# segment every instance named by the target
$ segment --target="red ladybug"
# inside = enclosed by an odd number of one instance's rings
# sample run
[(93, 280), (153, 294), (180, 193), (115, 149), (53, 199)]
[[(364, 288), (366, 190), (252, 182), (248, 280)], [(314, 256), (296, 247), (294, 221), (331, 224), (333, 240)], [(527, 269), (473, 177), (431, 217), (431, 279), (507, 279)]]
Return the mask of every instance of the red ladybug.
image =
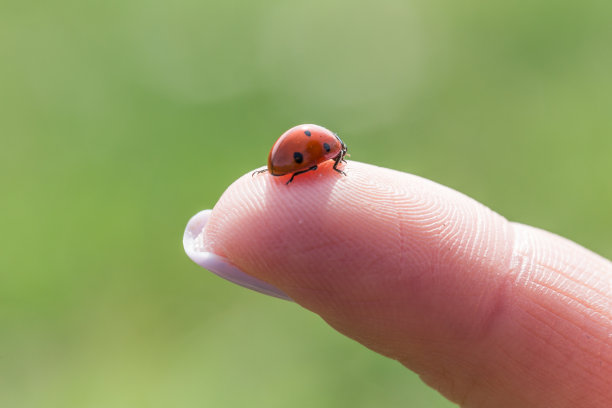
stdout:
[(319, 163), (329, 160), (335, 160), (333, 169), (341, 174), (346, 175), (343, 171), (337, 168), (338, 164), (343, 161), (347, 151), (346, 146), (338, 135), (323, 127), (312, 124), (302, 124), (294, 127), (283, 133), (273, 146), (269, 154), (267, 170), (261, 170), (254, 173), (269, 171), (272, 176), (281, 176), (293, 173), (286, 185), (290, 183), (298, 175), (312, 170), (316, 170)]

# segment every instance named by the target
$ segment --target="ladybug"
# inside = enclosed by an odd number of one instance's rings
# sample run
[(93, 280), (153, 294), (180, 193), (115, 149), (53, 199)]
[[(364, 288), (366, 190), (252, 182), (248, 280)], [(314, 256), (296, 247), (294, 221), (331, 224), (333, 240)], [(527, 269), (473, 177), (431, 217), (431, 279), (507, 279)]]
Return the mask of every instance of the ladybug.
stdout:
[(347, 147), (337, 134), (323, 127), (312, 124), (304, 124), (293, 127), (282, 134), (272, 147), (268, 159), (268, 168), (253, 173), (269, 172), (273, 176), (281, 176), (293, 173), (287, 184), (291, 183), (297, 175), (316, 170), (318, 164), (328, 160), (335, 160), (333, 168), (336, 172), (347, 175), (337, 167), (341, 161), (346, 162), (344, 158), (347, 151)]

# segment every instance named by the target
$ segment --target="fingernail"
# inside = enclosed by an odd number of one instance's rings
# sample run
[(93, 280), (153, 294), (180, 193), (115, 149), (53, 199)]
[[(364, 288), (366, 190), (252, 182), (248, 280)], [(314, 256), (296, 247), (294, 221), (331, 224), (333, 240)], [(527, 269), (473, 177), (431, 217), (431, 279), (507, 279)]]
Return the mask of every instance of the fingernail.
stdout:
[(234, 283), (252, 290), (271, 296), (291, 301), (294, 301), (283, 292), (275, 287), (243, 272), (223, 257), (203, 250), (204, 246), (201, 234), (213, 210), (205, 210), (198, 213), (191, 218), (187, 224), (184, 234), (183, 243), (185, 251), (190, 258), (197, 264), (223, 278)]

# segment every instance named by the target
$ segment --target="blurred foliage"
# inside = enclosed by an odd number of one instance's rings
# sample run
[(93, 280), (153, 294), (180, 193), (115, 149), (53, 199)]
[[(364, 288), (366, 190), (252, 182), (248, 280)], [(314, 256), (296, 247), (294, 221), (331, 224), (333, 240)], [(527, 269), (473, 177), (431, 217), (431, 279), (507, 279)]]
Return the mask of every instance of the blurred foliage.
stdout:
[(220, 195), (235, 178), (265, 163), (268, 149), (279, 134), (297, 123), (314, 122), (337, 131), (348, 144), (352, 159), (415, 173), (462, 191), (510, 218), (561, 234), (612, 258), (612, 120), (612, 24), (612, 2), (592, 0), (581, 2), (532, 0), (511, 2), (426, 0), (363, 2), (339, 1), (141, 1), (0, 1), (0, 245), (0, 407), (282, 407), (389, 406), (444, 407), (453, 406), (396, 363), (375, 354), (329, 329), (320, 319), (298, 307), (236, 287), (195, 266), (183, 253), (180, 239), (187, 219), (201, 209), (212, 208)]

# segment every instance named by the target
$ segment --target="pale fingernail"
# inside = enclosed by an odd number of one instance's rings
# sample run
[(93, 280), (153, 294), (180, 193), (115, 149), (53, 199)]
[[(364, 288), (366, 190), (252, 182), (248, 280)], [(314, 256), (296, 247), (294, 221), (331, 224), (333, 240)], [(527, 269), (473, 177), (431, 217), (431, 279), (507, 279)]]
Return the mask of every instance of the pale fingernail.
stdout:
[(283, 292), (275, 287), (243, 272), (233, 265), (225, 258), (210, 252), (204, 251), (203, 239), (201, 235), (206, 224), (213, 210), (205, 210), (198, 213), (191, 218), (187, 224), (184, 234), (183, 243), (185, 251), (190, 258), (197, 264), (223, 278), (234, 283), (258, 292), (275, 297), (291, 301), (293, 300)]

